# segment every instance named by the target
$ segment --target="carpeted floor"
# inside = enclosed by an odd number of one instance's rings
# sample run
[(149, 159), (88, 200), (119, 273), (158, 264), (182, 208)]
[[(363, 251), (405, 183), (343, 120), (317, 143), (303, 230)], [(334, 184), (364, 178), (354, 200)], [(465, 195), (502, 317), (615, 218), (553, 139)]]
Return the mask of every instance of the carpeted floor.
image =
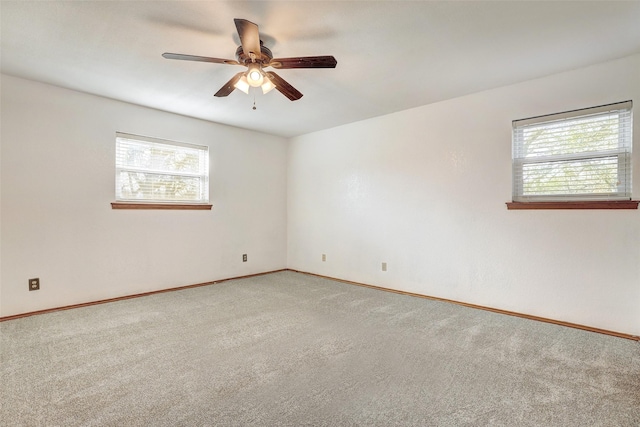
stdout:
[(355, 286), (292, 272), (281, 272), (202, 287), (8, 321), (0, 323), (0, 426), (15, 426), (471, 426), (640, 426), (640, 346), (638, 342), (412, 297)]

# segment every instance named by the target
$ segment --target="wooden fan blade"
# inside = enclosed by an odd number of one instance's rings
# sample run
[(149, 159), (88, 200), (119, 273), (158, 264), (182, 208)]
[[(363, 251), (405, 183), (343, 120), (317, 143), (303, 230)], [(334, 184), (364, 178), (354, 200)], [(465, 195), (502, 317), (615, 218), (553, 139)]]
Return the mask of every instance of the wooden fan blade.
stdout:
[(296, 89), (283, 79), (274, 72), (269, 71), (265, 73), (271, 80), (274, 85), (276, 89), (293, 102), (294, 101), (299, 99), (304, 95)]
[(244, 73), (245, 72), (241, 72), (234, 75), (217, 93), (213, 96), (218, 97), (225, 97), (229, 95), (235, 88), (234, 84), (235, 85), (240, 79)]
[(277, 58), (275, 58), (268, 64), (277, 69), (307, 68), (335, 68), (337, 64), (337, 60), (332, 56), (311, 56), (307, 57)]
[(234, 20), (241, 42), (244, 54), (250, 57), (252, 52), (256, 58), (260, 58), (261, 52), (258, 25), (247, 20), (243, 19), (236, 19)]
[(162, 56), (167, 59), (182, 60), (194, 61), (214, 63), (233, 65), (240, 65), (238, 61), (227, 59), (223, 59), (217, 58), (188, 55), (172, 53), (163, 53)]

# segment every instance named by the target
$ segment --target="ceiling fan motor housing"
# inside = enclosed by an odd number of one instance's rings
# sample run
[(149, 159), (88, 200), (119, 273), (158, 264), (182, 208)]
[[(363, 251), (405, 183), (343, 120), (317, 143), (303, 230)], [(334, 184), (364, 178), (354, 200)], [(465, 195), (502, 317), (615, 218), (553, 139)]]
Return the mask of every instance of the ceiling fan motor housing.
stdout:
[[(270, 63), (273, 57), (272, 51), (263, 45), (262, 39), (260, 42), (260, 50), (261, 48), (260, 56), (255, 58), (255, 62), (266, 66), (266, 65)], [(243, 64), (248, 65), (249, 63), (253, 62), (250, 56), (245, 54), (242, 46), (239, 46), (236, 51), (236, 55), (237, 61)]]

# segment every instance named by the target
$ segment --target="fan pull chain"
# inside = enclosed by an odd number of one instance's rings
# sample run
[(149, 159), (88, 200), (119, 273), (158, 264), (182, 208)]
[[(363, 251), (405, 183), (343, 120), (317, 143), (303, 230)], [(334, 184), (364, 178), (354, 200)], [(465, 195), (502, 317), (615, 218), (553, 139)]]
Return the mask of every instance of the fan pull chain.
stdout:
[(256, 107), (256, 103), (255, 92), (254, 94), (254, 100), (252, 109), (254, 110), (258, 109)]

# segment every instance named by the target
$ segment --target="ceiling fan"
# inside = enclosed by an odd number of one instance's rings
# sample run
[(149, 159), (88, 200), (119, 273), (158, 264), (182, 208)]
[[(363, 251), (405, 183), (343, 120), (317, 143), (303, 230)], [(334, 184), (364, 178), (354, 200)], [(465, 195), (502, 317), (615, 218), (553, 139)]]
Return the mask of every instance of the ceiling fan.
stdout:
[(214, 96), (219, 97), (226, 97), (236, 88), (248, 94), (250, 87), (261, 87), (264, 95), (275, 88), (285, 96), (292, 101), (300, 99), (304, 95), (271, 70), (266, 72), (262, 68), (269, 67), (280, 69), (307, 68), (336, 68), (337, 60), (332, 56), (319, 56), (280, 58), (273, 58), (272, 52), (264, 46), (259, 34), (258, 25), (245, 19), (233, 19), (242, 44), (236, 50), (236, 60), (207, 57), (170, 53), (165, 53), (161, 56), (167, 59), (183, 60), (245, 66), (248, 70), (235, 74)]

